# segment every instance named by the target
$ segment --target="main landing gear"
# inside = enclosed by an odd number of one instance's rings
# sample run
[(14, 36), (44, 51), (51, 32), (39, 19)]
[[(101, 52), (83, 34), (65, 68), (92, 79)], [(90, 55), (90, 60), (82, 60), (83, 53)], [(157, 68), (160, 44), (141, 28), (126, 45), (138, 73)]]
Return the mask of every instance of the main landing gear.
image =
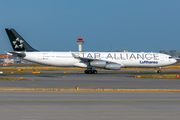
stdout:
[(161, 73), (161, 67), (159, 67), (159, 70), (158, 68), (157, 73)]
[(85, 70), (84, 73), (87, 74), (97, 74), (97, 70)]

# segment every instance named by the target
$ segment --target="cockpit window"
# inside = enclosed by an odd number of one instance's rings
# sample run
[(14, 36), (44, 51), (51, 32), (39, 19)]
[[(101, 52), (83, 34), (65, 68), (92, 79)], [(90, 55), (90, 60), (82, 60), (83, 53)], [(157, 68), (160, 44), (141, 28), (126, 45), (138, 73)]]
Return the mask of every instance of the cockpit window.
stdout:
[(169, 59), (173, 59), (173, 57), (169, 57)]

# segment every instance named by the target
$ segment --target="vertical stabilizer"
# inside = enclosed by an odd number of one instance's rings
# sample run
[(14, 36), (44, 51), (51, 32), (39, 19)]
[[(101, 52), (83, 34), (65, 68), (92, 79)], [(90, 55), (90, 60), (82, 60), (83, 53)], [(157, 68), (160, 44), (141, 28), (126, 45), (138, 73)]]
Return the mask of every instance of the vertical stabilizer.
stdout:
[(8, 36), (11, 44), (15, 52), (16, 51), (30, 51), (28, 52), (38, 51), (36, 50), (29, 45), (14, 29), (5, 29)]

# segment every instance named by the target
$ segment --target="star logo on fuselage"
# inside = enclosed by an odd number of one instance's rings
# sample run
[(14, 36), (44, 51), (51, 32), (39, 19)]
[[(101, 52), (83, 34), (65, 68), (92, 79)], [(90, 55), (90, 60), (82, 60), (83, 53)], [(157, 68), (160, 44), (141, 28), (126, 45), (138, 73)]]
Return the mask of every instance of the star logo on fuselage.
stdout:
[(13, 43), (16, 49), (17, 48), (23, 48), (23, 44), (21, 44), (25, 41), (19, 39), (18, 37), (14, 42), (13, 40)]

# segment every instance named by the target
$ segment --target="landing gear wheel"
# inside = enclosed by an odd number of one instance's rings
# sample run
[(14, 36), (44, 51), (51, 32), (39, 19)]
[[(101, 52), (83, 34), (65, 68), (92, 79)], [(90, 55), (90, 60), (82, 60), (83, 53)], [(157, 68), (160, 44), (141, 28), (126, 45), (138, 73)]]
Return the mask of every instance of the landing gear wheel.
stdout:
[(84, 73), (87, 74), (97, 74), (97, 70), (85, 70)]
[(85, 70), (84, 73), (87, 74), (90, 72), (87, 70)]
[(159, 67), (159, 70), (158, 68), (157, 73), (161, 73), (161, 67)]
[(97, 74), (97, 70), (93, 70), (93, 74)]
[(161, 70), (158, 70), (157, 73), (161, 73)]
[(92, 70), (88, 70), (88, 73), (91, 74), (94, 72)]

